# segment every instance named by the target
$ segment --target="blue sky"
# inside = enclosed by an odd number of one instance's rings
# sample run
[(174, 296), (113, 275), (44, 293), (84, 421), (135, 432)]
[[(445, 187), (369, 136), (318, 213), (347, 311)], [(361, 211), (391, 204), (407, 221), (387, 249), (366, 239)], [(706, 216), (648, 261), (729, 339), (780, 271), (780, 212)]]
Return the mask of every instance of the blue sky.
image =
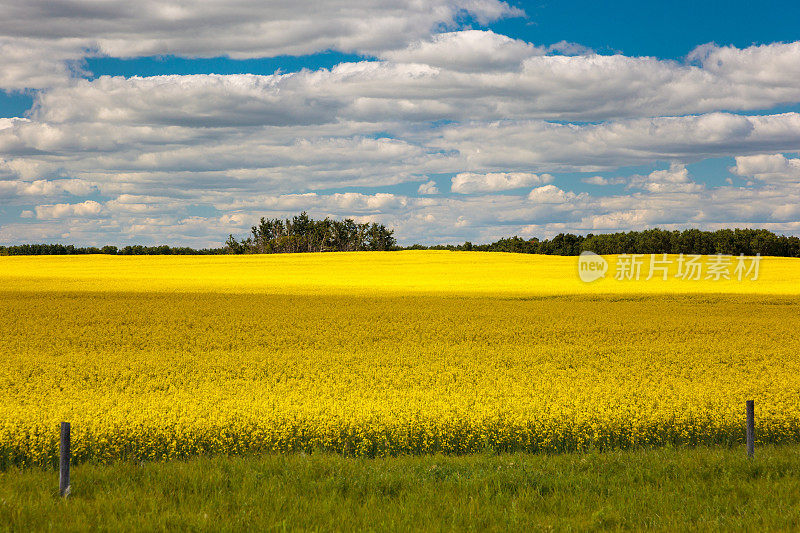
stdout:
[(164, 243), (203, 246), (219, 244), (230, 233), (242, 235), (258, 216), (287, 216), (305, 209), (314, 215), (379, 220), (394, 227), (401, 243), (480, 242), (514, 234), (544, 237), (563, 231), (582, 233), (662, 227), (765, 227), (783, 233), (800, 234), (800, 161), (795, 153), (800, 149), (800, 4), (784, 2), (563, 3), (436, 0), (427, 5), (398, 2), (399, 10), (368, 2), (347, 12), (324, 1), (306, 12), (280, 0), (261, 7), (220, 3), (157, 3), (137, 9), (113, 1), (101, 12), (96, 4), (77, 2), (73, 11), (56, 13), (37, 5), (10, 4), (0, 28), (0, 122), (0, 244), (40, 241), (86, 244)]
[(742, 48), (755, 44), (767, 44), (779, 41), (792, 42), (800, 37), (797, 22), (800, 18), (800, 4), (794, 2), (770, 0), (759, 2), (737, 0), (725, 1), (704, 1), (674, 0), (667, 2), (651, 2), (624, 0), (609, 2), (574, 0), (568, 4), (552, 1), (514, 3), (524, 8), (528, 16), (523, 18), (509, 18), (489, 25), (494, 31), (533, 42), (550, 44), (563, 40), (580, 43), (603, 53), (621, 53), (638, 56), (644, 55), (680, 60), (699, 44), (714, 42), (720, 45), (730, 45)]

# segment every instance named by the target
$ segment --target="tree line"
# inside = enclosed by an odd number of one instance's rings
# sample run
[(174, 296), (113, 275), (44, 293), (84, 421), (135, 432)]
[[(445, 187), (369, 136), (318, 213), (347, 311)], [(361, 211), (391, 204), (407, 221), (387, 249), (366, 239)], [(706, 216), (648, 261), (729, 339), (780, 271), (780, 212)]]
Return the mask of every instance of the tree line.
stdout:
[(171, 247), (166, 245), (154, 246), (147, 246), (137, 245), (120, 247), (107, 245), (100, 247), (77, 247), (73, 245), (53, 244), (23, 244), (10, 246), (0, 246), (0, 255), (76, 255), (97, 254), (112, 255), (210, 255), (227, 253), (226, 248), (215, 248), (195, 249), (188, 247)]
[(231, 234), (226, 242), (226, 249), (231, 253), (237, 254), (252, 253), (287, 253), (341, 251), (382, 251), (396, 249), (396, 241), (391, 230), (387, 229), (384, 225), (375, 223), (356, 223), (353, 219), (333, 220), (327, 217), (322, 220), (314, 220), (305, 212), (290, 219), (271, 219), (261, 218), (259, 224), (252, 227), (250, 236), (240, 242)]
[(504, 238), (489, 244), (476, 245), (469, 242), (459, 245), (411, 246), (406, 249), (436, 249), (522, 253), (571, 256), (590, 251), (600, 254), (650, 254), (654, 253), (715, 255), (719, 254), (800, 257), (800, 237), (779, 235), (764, 229), (725, 229), (714, 231), (705, 231), (694, 229), (669, 231), (656, 228), (642, 231), (621, 232), (608, 234), (589, 234), (585, 236), (566, 233), (561, 233), (550, 239), (541, 240), (537, 238), (525, 239), (518, 237)]
[(578, 255), (585, 250), (600, 254), (643, 254), (658, 253), (711, 255), (716, 254), (800, 257), (800, 237), (779, 235), (764, 229), (725, 229), (713, 231), (695, 229), (667, 231), (658, 228), (641, 231), (580, 235), (561, 233), (550, 239), (510, 237), (487, 244), (472, 244), (423, 246), (419, 244), (403, 247), (396, 244), (393, 231), (378, 223), (357, 223), (352, 220), (313, 219), (304, 212), (289, 219), (261, 219), (246, 239), (238, 240), (231, 234), (223, 247), (198, 249), (188, 247), (152, 246), (126, 246), (80, 247), (58, 244), (27, 244), (12, 246), (0, 246), (0, 255), (62, 255), (85, 254), (130, 255), (194, 255), (381, 250), (405, 250), (422, 249), (464, 251), (483, 251), (556, 255)]

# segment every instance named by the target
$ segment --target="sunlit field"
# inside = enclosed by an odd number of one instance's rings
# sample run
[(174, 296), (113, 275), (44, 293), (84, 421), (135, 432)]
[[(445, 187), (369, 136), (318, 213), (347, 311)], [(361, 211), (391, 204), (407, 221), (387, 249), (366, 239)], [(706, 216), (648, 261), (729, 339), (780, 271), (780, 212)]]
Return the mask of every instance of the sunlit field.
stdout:
[(612, 257), (608, 278), (588, 284), (578, 279), (577, 258), (487, 253), (425, 251), (253, 256), (96, 256), (0, 257), (0, 464), (52, 464), (57, 456), (58, 421), (72, 422), (74, 460), (165, 459), (208, 453), (327, 451), (359, 456), (496, 451), (558, 451), (659, 446), (666, 444), (735, 444), (743, 441), (744, 401), (756, 399), (758, 443), (800, 442), (800, 259), (764, 258), (757, 280), (650, 280), (626, 281), (612, 279), (618, 259)]
[(0, 291), (62, 292), (67, 291), (98, 292), (194, 292), (213, 293), (390, 295), (435, 294), (502, 296), (513, 295), (525, 296), (654, 293), (734, 293), (796, 296), (800, 294), (800, 259), (763, 257), (757, 282), (733, 278), (735, 257), (730, 269), (731, 279), (690, 281), (675, 279), (677, 256), (672, 255), (669, 280), (663, 281), (658, 274), (646, 282), (649, 257), (644, 257), (640, 282), (614, 280), (617, 256), (609, 256), (610, 267), (607, 278), (586, 284), (577, 277), (577, 257), (551, 256), (501, 253), (430, 251), (406, 251), (402, 252), (365, 252), (228, 256), (24, 256), (0, 257)]

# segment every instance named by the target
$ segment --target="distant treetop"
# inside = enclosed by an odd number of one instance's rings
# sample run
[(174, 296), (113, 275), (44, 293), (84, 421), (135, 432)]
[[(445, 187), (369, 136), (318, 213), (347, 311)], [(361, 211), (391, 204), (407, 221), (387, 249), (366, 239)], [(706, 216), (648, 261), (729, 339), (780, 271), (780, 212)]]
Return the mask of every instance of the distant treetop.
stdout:
[(315, 220), (309, 217), (305, 211), (291, 219), (266, 219), (262, 217), (258, 225), (252, 227), (250, 236), (240, 242), (231, 234), (226, 242), (226, 247), (229, 253), (282, 253), (371, 250), (378, 251), (394, 249), (396, 241), (393, 236), (393, 230), (389, 230), (381, 224), (373, 223), (356, 223), (352, 219), (336, 220), (329, 219)]

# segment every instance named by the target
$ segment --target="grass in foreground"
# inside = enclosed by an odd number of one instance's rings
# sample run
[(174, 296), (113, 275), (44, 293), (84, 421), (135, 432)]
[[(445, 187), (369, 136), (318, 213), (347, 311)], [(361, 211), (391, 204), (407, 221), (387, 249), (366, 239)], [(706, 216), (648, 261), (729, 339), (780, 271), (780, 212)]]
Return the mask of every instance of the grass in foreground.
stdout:
[(760, 447), (754, 460), (748, 460), (740, 447), (648, 450), (553, 455), (537, 454), (479, 455), (455, 457), (432, 456), (379, 459), (348, 458), (336, 455), (274, 455), (254, 457), (219, 457), (157, 463), (119, 463), (105, 466), (86, 464), (73, 468), (73, 494), (67, 502), (56, 496), (57, 472), (33, 469), (0, 472), (0, 531), (136, 530), (259, 531), (282, 530), (496, 530), (501, 531), (617, 529), (694, 530), (797, 530), (800, 526), (800, 445)]

